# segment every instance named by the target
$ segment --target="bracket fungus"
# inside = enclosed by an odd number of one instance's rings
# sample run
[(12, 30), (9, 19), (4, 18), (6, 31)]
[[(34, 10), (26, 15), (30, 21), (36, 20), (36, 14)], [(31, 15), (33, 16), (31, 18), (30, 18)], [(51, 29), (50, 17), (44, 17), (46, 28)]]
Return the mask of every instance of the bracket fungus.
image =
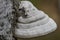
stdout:
[[(52, 32), (56, 30), (57, 26), (57, 23), (56, 25), (55, 21), (42, 11), (37, 9), (30, 1), (21, 1), (20, 6), (19, 5), (20, 11), (22, 7), (23, 8), (24, 6), (25, 14), (28, 16), (24, 18), (25, 17), (21, 16), (18, 18), (19, 23), (18, 21), (17, 24), (18, 28), (15, 28), (15, 36), (21, 38), (30, 38), (40, 36), (45, 35)], [(23, 11), (23, 10), (22, 9), (22, 11)]]

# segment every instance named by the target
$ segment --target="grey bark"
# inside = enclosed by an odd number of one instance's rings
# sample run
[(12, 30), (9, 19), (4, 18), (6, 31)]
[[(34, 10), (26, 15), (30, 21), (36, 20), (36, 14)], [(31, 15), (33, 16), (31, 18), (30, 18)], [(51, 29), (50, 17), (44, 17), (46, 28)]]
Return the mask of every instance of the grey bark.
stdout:
[[(16, 38), (15, 37), (13, 37), (14, 35), (13, 34), (14, 34), (14, 30), (15, 30), (15, 28), (17, 28), (16, 22), (17, 23), (17, 20), (19, 16), (22, 16), (23, 17), (23, 16), (25, 17), (27, 15), (24, 14), (25, 11), (24, 10), (23, 8), (21, 10), (19, 10), (19, 4), (20, 4), (19, 0), (0, 0), (0, 40), (16, 40)], [(22, 13), (18, 11), (22, 11)], [(20, 15), (21, 13), (22, 15)], [(23, 10), (22, 10), (23, 9)], [(24, 12), (23, 11), (24, 11)], [(22, 14), (23, 13), (23, 14)]]
[[(13, 23), (17, 20), (13, 18), (15, 17), (15, 11), (17, 11), (17, 8), (16, 7), (18, 6), (18, 4), (15, 4), (15, 2), (17, 3), (16, 1), (13, 0), (0, 0), (0, 40), (16, 40), (13, 38), (13, 30), (12, 29), (14, 29)], [(13, 9), (12, 8), (13, 8), (13, 6), (16, 6), (15, 8), (16, 8), (16, 10), (14, 9), (15, 10), (14, 13), (12, 13), (13, 12)], [(14, 1), (14, 4), (13, 1)], [(14, 20), (15, 20), (15, 21)], [(13, 21), (14, 21), (14, 22)]]
[(9, 19), (12, 15), (11, 16), (12, 12), (12, 4), (10, 0), (0, 0), (0, 40), (12, 40), (13, 38), (12, 37), (11, 26), (10, 19)]

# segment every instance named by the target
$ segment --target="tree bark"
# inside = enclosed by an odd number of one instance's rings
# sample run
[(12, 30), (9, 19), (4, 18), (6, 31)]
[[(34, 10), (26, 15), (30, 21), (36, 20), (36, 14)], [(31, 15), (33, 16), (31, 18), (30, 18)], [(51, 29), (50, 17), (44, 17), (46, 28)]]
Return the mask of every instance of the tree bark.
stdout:
[[(18, 7), (19, 5), (18, 5), (19, 3), (18, 0), (0, 0), (0, 40), (14, 40), (14, 38), (13, 38), (13, 29), (14, 29), (16, 25), (15, 25), (16, 23), (13, 22), (16, 22), (16, 14), (18, 10)], [(13, 8), (16, 8), (14, 9), (15, 11), (13, 11)], [(16, 7), (15, 7), (16, 6)], [(16, 9), (16, 10), (15, 9)], [(15, 17), (15, 18), (14, 17)]]

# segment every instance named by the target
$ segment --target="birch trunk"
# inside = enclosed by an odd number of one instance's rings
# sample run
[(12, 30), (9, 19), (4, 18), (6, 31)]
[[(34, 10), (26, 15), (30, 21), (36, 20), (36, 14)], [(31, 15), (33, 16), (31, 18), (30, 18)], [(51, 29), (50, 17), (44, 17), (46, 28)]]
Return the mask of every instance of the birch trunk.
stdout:
[[(0, 0), (0, 40), (14, 40), (14, 38), (13, 38), (13, 30), (12, 29), (14, 29), (13, 23), (17, 20), (13, 18), (17, 15), (15, 15), (17, 13), (18, 5), (19, 2), (17, 2), (17, 0)], [(15, 10), (13, 14), (12, 8), (14, 8), (14, 6), (16, 6), (14, 10)], [(15, 9), (16, 9), (16, 10)], [(14, 19), (14, 20), (13, 19)], [(14, 21), (14, 22), (13, 21)]]

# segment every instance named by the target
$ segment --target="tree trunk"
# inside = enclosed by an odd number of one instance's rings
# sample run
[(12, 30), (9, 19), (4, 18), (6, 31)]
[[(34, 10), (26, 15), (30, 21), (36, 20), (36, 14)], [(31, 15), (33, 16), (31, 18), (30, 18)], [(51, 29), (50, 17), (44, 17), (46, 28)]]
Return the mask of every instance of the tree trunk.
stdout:
[[(19, 2), (17, 2), (18, 0), (0, 0), (0, 40), (14, 40), (14, 38), (13, 38), (13, 30), (15, 26), (13, 25), (15, 21), (16, 22), (16, 19), (13, 18), (16, 17), (16, 13), (17, 13), (18, 6), (20, 6), (18, 5), (19, 4)], [(13, 11), (12, 8), (15, 8), (14, 10), (15, 10), (13, 14)], [(16, 7), (15, 7), (16, 6)], [(16, 9), (16, 10), (15, 9)]]

